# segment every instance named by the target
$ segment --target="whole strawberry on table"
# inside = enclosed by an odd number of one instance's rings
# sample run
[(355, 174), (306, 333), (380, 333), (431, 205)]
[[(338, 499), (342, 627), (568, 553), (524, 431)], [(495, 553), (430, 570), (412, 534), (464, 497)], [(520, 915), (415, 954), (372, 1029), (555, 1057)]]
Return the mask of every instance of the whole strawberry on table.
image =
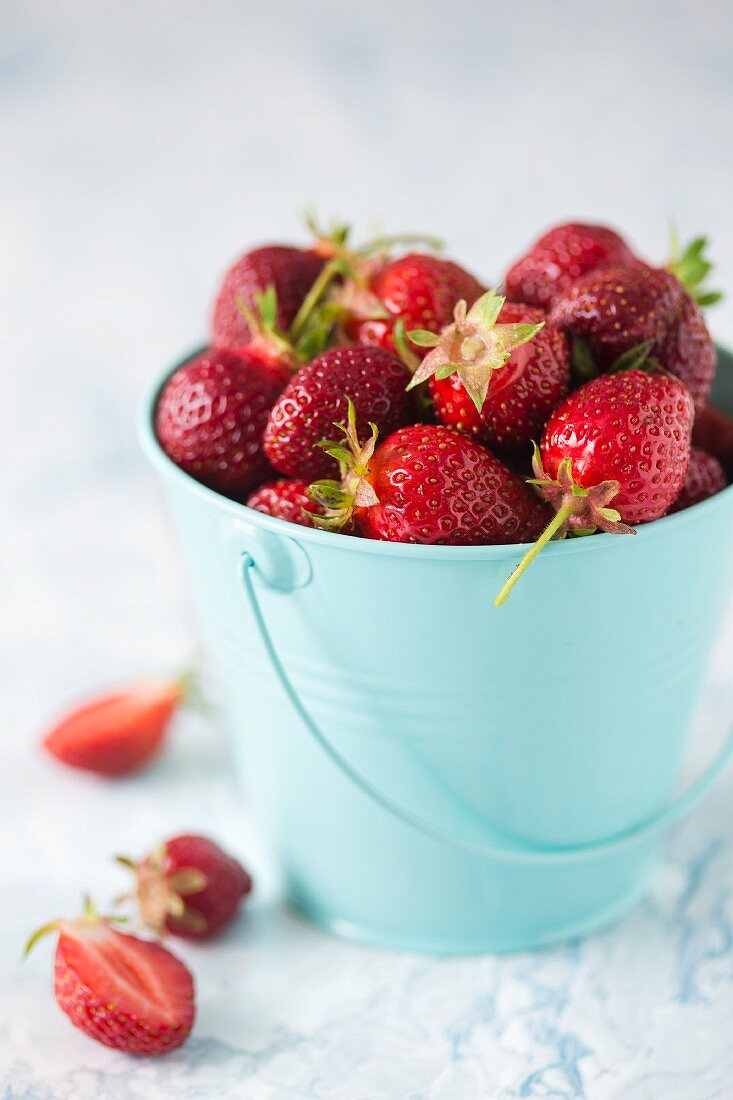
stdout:
[(315, 226), (311, 247), (268, 245), (243, 254), (228, 271), (216, 296), (210, 347), (180, 367), (164, 386), (157, 408), (157, 438), (172, 460), (203, 484), (272, 517), (353, 537), (400, 542), (453, 545), (535, 543), (496, 601), (501, 603), (541, 547), (552, 538), (587, 536), (599, 531), (633, 535), (634, 527), (695, 505), (722, 490), (733, 474), (733, 421), (708, 402), (718, 357), (702, 311), (720, 296), (703, 285), (711, 269), (701, 237), (683, 251), (675, 239), (670, 260), (662, 267), (645, 262), (618, 232), (603, 226), (569, 223), (548, 230), (509, 268), (501, 288), (488, 289), (486, 280), (436, 252), (435, 242), (401, 236), (352, 247), (346, 227), (327, 233)]

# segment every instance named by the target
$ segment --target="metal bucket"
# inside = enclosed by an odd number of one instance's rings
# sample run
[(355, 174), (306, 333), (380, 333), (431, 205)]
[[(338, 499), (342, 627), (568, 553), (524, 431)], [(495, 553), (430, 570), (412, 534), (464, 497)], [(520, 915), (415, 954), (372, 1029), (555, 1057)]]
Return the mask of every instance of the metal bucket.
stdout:
[[(454, 953), (524, 949), (572, 937), (612, 921), (639, 899), (647, 887), (664, 827), (691, 808), (730, 757), (733, 740), (685, 794), (671, 801), (684, 747), (727, 589), (733, 537), (733, 487), (693, 508), (640, 528), (634, 539), (605, 535), (550, 544), (502, 609), (492, 599), (523, 552), (521, 547), (434, 547), (383, 543), (339, 536), (271, 519), (208, 490), (177, 468), (158, 446), (153, 429), (158, 383), (143, 410), (141, 429), (145, 450), (161, 476), (186, 555), (206, 643), (222, 675), (237, 765), (280, 867), (289, 900), (311, 919), (343, 935), (404, 949)], [(733, 411), (733, 385), (715, 399)], [(733, 377), (730, 358), (720, 369), (721, 381)]]

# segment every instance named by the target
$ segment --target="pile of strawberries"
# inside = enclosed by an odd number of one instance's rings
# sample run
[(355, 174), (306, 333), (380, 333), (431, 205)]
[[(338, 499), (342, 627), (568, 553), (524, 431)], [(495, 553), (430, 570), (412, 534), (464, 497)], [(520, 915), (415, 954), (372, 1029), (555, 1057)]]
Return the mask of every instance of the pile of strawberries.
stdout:
[(733, 473), (733, 422), (707, 404), (717, 356), (701, 310), (718, 298), (701, 286), (710, 270), (701, 238), (660, 268), (640, 260), (617, 232), (595, 225), (563, 224), (548, 232), (506, 272), (502, 291), (488, 289), (464, 268), (430, 251), (393, 256), (399, 238), (351, 249), (346, 229), (316, 234), (312, 248), (268, 246), (245, 253), (227, 273), (216, 298), (210, 347), (177, 370), (164, 385), (157, 411), (158, 440), (172, 460), (203, 484), (273, 517), (365, 538), (403, 542), (462, 545), (528, 543), (601, 531), (622, 533), (712, 496)]

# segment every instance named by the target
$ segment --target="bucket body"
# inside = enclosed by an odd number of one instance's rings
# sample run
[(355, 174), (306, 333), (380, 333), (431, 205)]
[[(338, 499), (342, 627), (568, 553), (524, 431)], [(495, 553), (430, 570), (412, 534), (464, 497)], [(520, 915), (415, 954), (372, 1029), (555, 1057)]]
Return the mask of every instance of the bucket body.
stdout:
[[(160, 472), (185, 552), (205, 642), (221, 673), (237, 767), (278, 863), (288, 898), (312, 919), (346, 935), (407, 949), (452, 952), (519, 949), (561, 940), (608, 922), (642, 895), (657, 856), (658, 833), (642, 829), (619, 847), (603, 841), (654, 818), (671, 797), (727, 587), (733, 537), (733, 487), (699, 506), (639, 529), (635, 538), (603, 535), (551, 544), (538, 558), (504, 607), (495, 609), (492, 599), (524, 551), (519, 547), (427, 547), (377, 543), (297, 527), (256, 513), (203, 488), (175, 467), (160, 450), (151, 431), (154, 395), (142, 424), (146, 447)], [(256, 598), (274, 648), (303, 706), (343, 759), (373, 788), (412, 817), (466, 843), (456, 843), (395, 815), (344, 771), (303, 726), (270, 663), (242, 582), (247, 559), (254, 560)]]

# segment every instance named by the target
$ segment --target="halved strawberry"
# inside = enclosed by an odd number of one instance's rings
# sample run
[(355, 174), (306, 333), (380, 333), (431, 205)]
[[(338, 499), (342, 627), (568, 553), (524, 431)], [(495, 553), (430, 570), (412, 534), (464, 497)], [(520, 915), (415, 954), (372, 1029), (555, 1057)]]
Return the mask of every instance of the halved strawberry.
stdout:
[(169, 724), (176, 710), (191, 689), (190, 676), (176, 679), (146, 681), (121, 691), (103, 695), (71, 711), (59, 720), (44, 737), (43, 745), (53, 755), (67, 765), (109, 776), (121, 776), (138, 770), (152, 761), (160, 750)]
[(75, 921), (54, 921), (38, 930), (28, 942), (26, 952), (45, 934), (57, 931), (54, 991), (57, 1002), (75, 1026), (100, 1043), (129, 1054), (147, 1056), (164, 1054), (182, 1045), (190, 1034), (195, 1016), (193, 977), (185, 965), (160, 944), (119, 932), (87, 902), (84, 913)]

